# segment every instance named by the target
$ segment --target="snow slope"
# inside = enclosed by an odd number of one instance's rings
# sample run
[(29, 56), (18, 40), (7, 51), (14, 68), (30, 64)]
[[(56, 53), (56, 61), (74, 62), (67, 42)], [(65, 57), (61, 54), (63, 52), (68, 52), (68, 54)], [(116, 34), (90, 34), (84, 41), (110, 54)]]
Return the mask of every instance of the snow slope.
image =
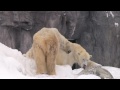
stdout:
[[(27, 58), (23, 56), (21, 52), (15, 49), (12, 49), (8, 47), (1, 43), (0, 44), (0, 79), (100, 79), (100, 77), (90, 74), (92, 75), (77, 75), (79, 72), (83, 70), (84, 69), (78, 69), (72, 70), (70, 66), (68, 65), (61, 66), (57, 65), (56, 66), (56, 74), (58, 75), (49, 75), (45, 74), (35, 75), (36, 66), (34, 60), (30, 59)], [(119, 79), (120, 79), (120, 68), (111, 67), (107, 66), (102, 67), (106, 69), (109, 71), (110, 71), (114, 78)]]

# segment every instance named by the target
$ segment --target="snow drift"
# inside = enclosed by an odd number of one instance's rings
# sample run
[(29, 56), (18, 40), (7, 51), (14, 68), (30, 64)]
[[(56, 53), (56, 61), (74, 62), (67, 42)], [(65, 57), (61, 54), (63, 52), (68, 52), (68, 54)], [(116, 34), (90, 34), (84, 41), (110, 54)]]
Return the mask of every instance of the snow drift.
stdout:
[[(56, 65), (56, 74), (58, 75), (51, 75), (43, 74), (35, 75), (36, 69), (36, 65), (34, 61), (35, 60), (29, 59), (23, 56), (21, 52), (16, 49), (12, 49), (8, 47), (1, 43), (0, 44), (0, 79), (99, 79), (101, 78), (95, 75), (89, 74), (91, 75), (76, 75), (84, 69), (78, 69), (72, 70), (70, 66), (69, 65), (65, 65), (61, 66), (60, 65)], [(113, 76), (116, 79), (120, 79), (120, 68), (113, 67), (107, 66), (103, 66), (103, 68), (107, 69)]]

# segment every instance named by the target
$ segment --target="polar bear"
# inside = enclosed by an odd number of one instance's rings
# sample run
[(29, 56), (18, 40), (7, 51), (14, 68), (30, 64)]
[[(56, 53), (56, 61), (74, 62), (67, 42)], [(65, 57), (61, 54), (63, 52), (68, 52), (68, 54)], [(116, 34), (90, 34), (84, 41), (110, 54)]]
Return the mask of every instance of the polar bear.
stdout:
[(33, 42), (32, 46), (26, 54), (25, 56), (30, 57), (28, 58), (32, 58), (36, 61), (37, 69), (37, 73), (47, 73), (51, 75), (54, 75), (55, 73), (55, 64), (56, 64), (55, 62), (57, 54), (59, 49), (61, 49), (66, 52), (69, 52), (70, 50), (70, 42), (63, 36), (62, 36), (56, 28), (44, 28), (46, 27), (43, 28), (36, 33), (34, 34), (33, 38)]
[(36, 33), (34, 34), (33, 38), (33, 42), (32, 46), (28, 51), (25, 56), (26, 56), (35, 60), (37, 67), (37, 72), (35, 73), (39, 74), (43, 74), (46, 73), (50, 75), (54, 75), (56, 74), (55, 70), (55, 66), (56, 64), (61, 65), (67, 64), (71, 65), (75, 62), (79, 62), (77, 63), (82, 67), (86, 66), (88, 61), (90, 60), (91, 55), (89, 55), (89, 54), (83, 47), (78, 44), (72, 43), (66, 39), (63, 35), (62, 36), (56, 28), (45, 28), (45, 27), (43, 28)]
[[(107, 70), (103, 68), (102, 69), (102, 65), (95, 62), (91, 60), (85, 58), (90, 58), (89, 55), (88, 53), (87, 55), (87, 53), (83, 48), (83, 50), (81, 53), (81, 56), (80, 56), (76, 54), (80, 52), (78, 51), (82, 50), (82, 49), (80, 49), (80, 45), (78, 45), (78, 46), (75, 50), (74, 48), (74, 52), (70, 52), (69, 54), (63, 51), (64, 50), (59, 50), (58, 55), (56, 59), (56, 64), (59, 65), (70, 65), (72, 67), (74, 63), (78, 63), (80, 67), (81, 66), (83, 68), (85, 68), (78, 74), (76, 75), (81, 75), (86, 74), (84, 75), (92, 74), (96, 75), (100, 77), (102, 79), (108, 78), (109, 79), (113, 79), (113, 77), (111, 73)], [(74, 44), (72, 45), (76, 45), (78, 44)], [(61, 58), (62, 56), (62, 60)], [(82, 53), (83, 52), (83, 55)]]
[(93, 56), (91, 55), (80, 45), (75, 43), (71, 43), (71, 52), (69, 53), (67, 53), (61, 49), (59, 51), (57, 55), (56, 62), (57, 65), (70, 65), (72, 67), (74, 63), (78, 63), (80, 67), (81, 65), (81, 68), (85, 68), (86, 65), (87, 67), (88, 62), (89, 62), (91, 57)]
[(107, 70), (101, 67), (103, 66), (99, 64), (94, 62), (91, 60), (86, 64), (88, 65), (84, 68), (85, 69), (81, 71), (78, 75), (82, 75), (85, 74), (85, 75), (89, 74), (93, 74), (98, 76), (102, 79), (113, 79), (114, 78), (111, 73)]

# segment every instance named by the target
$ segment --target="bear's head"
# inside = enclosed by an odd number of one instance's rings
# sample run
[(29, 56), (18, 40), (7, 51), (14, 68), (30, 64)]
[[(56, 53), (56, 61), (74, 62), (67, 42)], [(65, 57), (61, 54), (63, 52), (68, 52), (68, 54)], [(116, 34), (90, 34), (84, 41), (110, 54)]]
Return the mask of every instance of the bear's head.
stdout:
[(85, 68), (86, 67), (88, 62), (89, 62), (91, 57), (93, 56), (89, 54), (83, 47), (78, 44), (74, 43), (73, 45), (73, 49), (71, 50), (73, 50), (73, 54), (75, 61), (79, 64), (81, 68)]

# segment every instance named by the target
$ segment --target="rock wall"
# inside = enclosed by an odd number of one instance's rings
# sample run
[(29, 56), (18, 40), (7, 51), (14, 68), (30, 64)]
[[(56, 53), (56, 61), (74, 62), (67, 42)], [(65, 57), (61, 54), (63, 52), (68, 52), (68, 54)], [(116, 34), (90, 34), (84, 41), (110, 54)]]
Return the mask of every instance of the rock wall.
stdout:
[(43, 27), (55, 27), (59, 29), (60, 33), (66, 37), (68, 39), (75, 39), (77, 43), (81, 44), (91, 55), (92, 53), (92, 60), (103, 65), (108, 65), (113, 66), (120, 67), (120, 29), (119, 25), (120, 21), (120, 11), (0, 11), (0, 42), (12, 48), (16, 48), (22, 52), (23, 53), (24, 53), (31, 47), (33, 34), (39, 30)]

